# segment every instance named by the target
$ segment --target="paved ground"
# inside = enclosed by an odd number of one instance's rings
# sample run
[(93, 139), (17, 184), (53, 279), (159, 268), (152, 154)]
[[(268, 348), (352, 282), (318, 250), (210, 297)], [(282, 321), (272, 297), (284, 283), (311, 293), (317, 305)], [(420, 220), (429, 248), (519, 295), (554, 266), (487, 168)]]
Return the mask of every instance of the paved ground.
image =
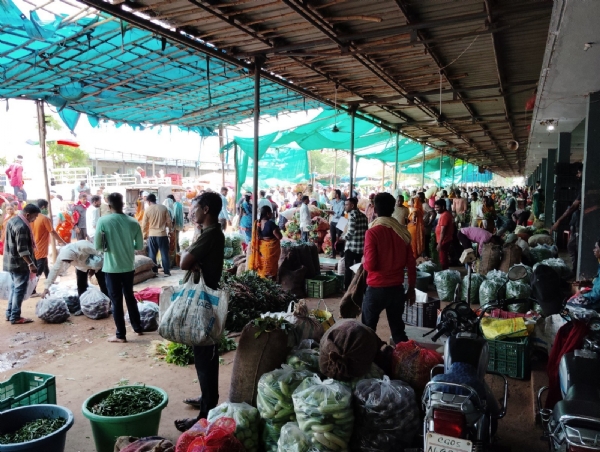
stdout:
[[(179, 367), (162, 362), (149, 355), (151, 341), (160, 339), (157, 333), (150, 333), (141, 337), (131, 336), (128, 344), (108, 344), (105, 338), (115, 333), (112, 318), (96, 321), (80, 316), (70, 318), (68, 322), (58, 325), (44, 324), (41, 320), (29, 325), (15, 326), (3, 321), (0, 331), (0, 381), (21, 370), (28, 370), (49, 373), (56, 376), (58, 403), (71, 409), (75, 416), (75, 423), (68, 436), (66, 452), (94, 452), (89, 422), (81, 415), (81, 407), (85, 399), (96, 392), (111, 387), (121, 379), (158, 386), (166, 390), (169, 395), (169, 405), (163, 412), (160, 427), (160, 434), (174, 441), (179, 435), (173, 426), (173, 419), (192, 416), (196, 413), (181, 403), (184, 398), (199, 395), (199, 389), (193, 366)], [(534, 424), (532, 390), (532, 382), (511, 379), (508, 415), (499, 423), (497, 450), (508, 451), (545, 451), (545, 446), (539, 439), (541, 431)], [(220, 400), (225, 401), (228, 395), (234, 352), (223, 355), (225, 362), (220, 369)], [(136, 286), (137, 290), (149, 285), (160, 286), (176, 284), (183, 272), (175, 270), (171, 278), (158, 278)], [(33, 318), (37, 298), (24, 302), (23, 315)], [(377, 332), (384, 341), (390, 337), (387, 320), (383, 316)], [(409, 337), (422, 341), (422, 329), (408, 328)], [(326, 299), (328, 307), (336, 316), (339, 299)], [(60, 283), (72, 284), (74, 277), (72, 270)], [(0, 309), (4, 312), (7, 302), (0, 299)], [(541, 385), (543, 378), (533, 378), (533, 384)], [(493, 387), (498, 394), (502, 391), (497, 383)], [(315, 305), (317, 300), (311, 300), (310, 304)], [(543, 375), (543, 369), (536, 374)]]

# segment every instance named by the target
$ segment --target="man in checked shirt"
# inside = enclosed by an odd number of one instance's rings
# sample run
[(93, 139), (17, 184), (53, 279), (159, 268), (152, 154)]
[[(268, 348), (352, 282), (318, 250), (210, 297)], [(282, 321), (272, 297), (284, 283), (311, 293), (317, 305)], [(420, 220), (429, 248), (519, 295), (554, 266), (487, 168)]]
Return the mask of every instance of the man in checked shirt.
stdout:
[(349, 268), (357, 263), (361, 262), (363, 256), (365, 240), (365, 236), (368, 228), (368, 218), (357, 208), (358, 200), (354, 196), (345, 201), (345, 209), (348, 214), (348, 221), (347, 230), (343, 237), (346, 241), (344, 254), (345, 266), (345, 287), (347, 290), (353, 278), (353, 271)]

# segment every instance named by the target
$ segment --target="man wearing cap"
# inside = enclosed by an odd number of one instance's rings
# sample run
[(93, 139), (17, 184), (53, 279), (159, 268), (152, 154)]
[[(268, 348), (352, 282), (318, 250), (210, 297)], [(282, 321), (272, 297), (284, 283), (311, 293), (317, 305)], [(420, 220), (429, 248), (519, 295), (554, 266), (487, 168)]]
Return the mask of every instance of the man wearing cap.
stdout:
[(23, 168), (22, 163), (23, 157), (20, 155), (18, 155), (14, 162), (9, 166), (5, 172), (8, 178), (10, 184), (13, 188), (14, 194), (15, 196), (22, 192), (23, 194), (23, 199), (27, 199), (27, 195), (23, 188), (24, 183), (23, 178)]

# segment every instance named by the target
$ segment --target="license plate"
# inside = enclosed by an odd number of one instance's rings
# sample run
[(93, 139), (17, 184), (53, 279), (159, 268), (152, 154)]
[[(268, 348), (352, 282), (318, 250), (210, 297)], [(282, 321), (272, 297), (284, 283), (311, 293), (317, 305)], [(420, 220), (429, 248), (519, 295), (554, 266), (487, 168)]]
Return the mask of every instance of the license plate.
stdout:
[(461, 439), (443, 435), (428, 431), (426, 439), (426, 445), (425, 452), (472, 452), (472, 441)]

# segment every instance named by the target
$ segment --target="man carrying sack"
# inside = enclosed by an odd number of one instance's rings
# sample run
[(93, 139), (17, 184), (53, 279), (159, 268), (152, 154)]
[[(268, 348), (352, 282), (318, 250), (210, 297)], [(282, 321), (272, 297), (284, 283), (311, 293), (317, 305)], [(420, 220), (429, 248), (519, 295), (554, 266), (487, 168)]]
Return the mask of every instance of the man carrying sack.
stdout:
[[(402, 318), (406, 298), (411, 306), (415, 300), (416, 264), (410, 244), (411, 237), (407, 228), (399, 224), (395, 219), (391, 218), (395, 207), (395, 199), (390, 193), (378, 193), (375, 198), (375, 211), (378, 217), (370, 226), (365, 237), (363, 266), (367, 274), (366, 282), (367, 287), (362, 304), (362, 323), (376, 331), (377, 325), (381, 313), (385, 308), (394, 344), (408, 340)], [(405, 267), (408, 271), (408, 290), (406, 294), (403, 286)]]

